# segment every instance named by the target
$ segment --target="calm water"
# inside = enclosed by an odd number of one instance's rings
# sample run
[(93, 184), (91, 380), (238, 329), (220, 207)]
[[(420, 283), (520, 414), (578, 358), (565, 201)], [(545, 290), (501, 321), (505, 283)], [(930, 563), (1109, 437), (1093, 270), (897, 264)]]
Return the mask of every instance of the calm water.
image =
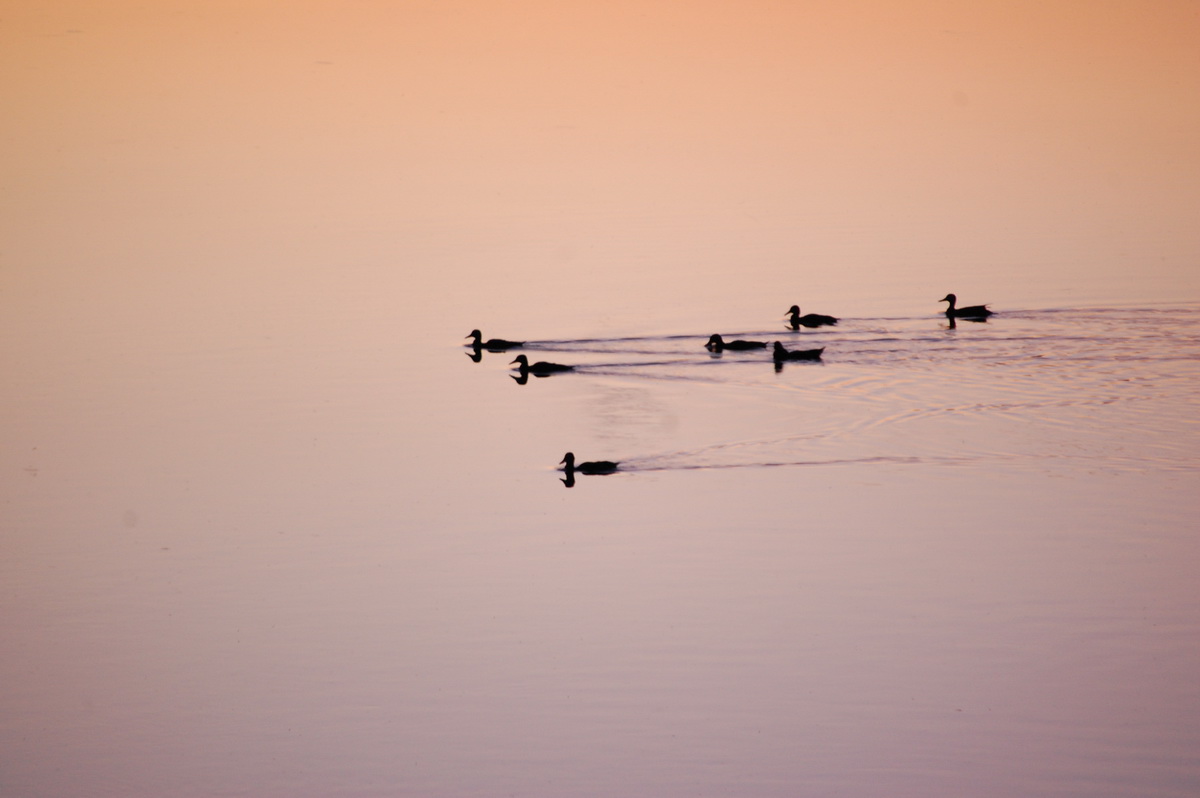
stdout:
[[(579, 365), (577, 372), (516, 384), (504, 353), (471, 360), (458, 340), (474, 322), (466, 313), (442, 334), (355, 316), (359, 302), (330, 309), (331, 344), (301, 346), (287, 336), (214, 334), (214, 344), (183, 348), (101, 318), (53, 363), (22, 361), (8, 422), (5, 593), (4, 787), (7, 794), (660, 794), (1193, 794), (1200, 781), (1196, 508), (1200, 316), (1196, 304), (1015, 310), (950, 330), (933, 302), (920, 314), (845, 318), (837, 328), (791, 332), (782, 323), (783, 300), (757, 325), (716, 326), (727, 335), (827, 348), (822, 362), (774, 366), (763, 352), (710, 355), (702, 346), (710, 327), (639, 336), (579, 335), (530, 339), (528, 355)], [(623, 461), (621, 474), (582, 477), (567, 491), (554, 467), (565, 450)]]
[[(902, 16), (870, 4), (743, 6), (531, 4), (358, 4), (342, 9), (299, 1), (281, 19), (261, 3), (6, 11), (0, 33), (4, 186), (0, 217), (0, 796), (297, 796), (1194, 796), (1200, 793), (1200, 280), (1197, 28), (1190, 3), (1107, 7), (915, 4)], [(527, 339), (529, 357), (576, 365), (576, 372), (516, 384), (506, 353), (470, 359), (463, 336), (477, 326), (486, 336)], [(774, 367), (767, 354), (705, 351), (710, 333), (826, 350), (822, 361)], [(622, 461), (621, 472), (564, 483), (555, 467), (564, 454)], [(949, 291), (998, 311), (989, 322), (948, 325), (937, 299)], [(837, 328), (788, 331), (786, 307), (843, 317)]]

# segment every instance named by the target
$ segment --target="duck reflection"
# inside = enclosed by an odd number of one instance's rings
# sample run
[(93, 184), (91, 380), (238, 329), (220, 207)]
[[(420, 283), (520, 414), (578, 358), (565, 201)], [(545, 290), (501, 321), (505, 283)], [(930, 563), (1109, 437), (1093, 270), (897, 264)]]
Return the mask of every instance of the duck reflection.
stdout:
[(509, 349), (523, 347), (525, 342), (512, 341), (496, 338), (483, 341), (480, 330), (476, 329), (471, 331), (465, 338), (473, 339), (469, 345), (478, 351), (484, 349), (490, 352), (501, 352)]
[(588, 475), (606, 475), (614, 473), (619, 470), (619, 463), (614, 461), (587, 461), (576, 463), (575, 456), (572, 452), (567, 452), (559, 464), (564, 472), (564, 476), (561, 480), (566, 488), (574, 487), (576, 472)]
[(981, 324), (986, 324), (988, 320), (986, 317), (964, 317), (960, 319), (952, 316), (947, 318), (946, 329), (952, 331), (957, 329), (957, 323), (959, 320), (972, 323)]
[(519, 384), (524, 385), (528, 380), (530, 374), (536, 377), (546, 377), (558, 373), (573, 371), (575, 366), (542, 361), (530, 364), (526, 356), (521, 354), (509, 365), (518, 364), (518, 375), (510, 375)]

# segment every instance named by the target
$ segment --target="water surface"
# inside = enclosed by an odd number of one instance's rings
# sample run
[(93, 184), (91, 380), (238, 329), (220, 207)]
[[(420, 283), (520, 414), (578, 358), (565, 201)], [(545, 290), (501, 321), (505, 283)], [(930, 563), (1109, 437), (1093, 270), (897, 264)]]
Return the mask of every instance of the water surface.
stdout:
[[(530, 17), (485, 4), (338, 8), (301, 3), (280, 19), (261, 4), (12, 12), (4, 26), (5, 149), (0, 292), (0, 470), (0, 794), (226, 796), (973, 795), (1192, 796), (1200, 792), (1199, 584), (1200, 244), (1192, 217), (1197, 204), (1195, 19), (1187, 4), (1139, 4), (1150, 11), (915, 5), (903, 16), (854, 2), (835, 9), (537, 5)], [(474, 327), (577, 370), (517, 385), (506, 353), (470, 358), (463, 337)], [(766, 353), (708, 353), (710, 334), (826, 349), (821, 362), (774, 365)], [(988, 322), (948, 324), (936, 300), (950, 291), (998, 312)], [(622, 462), (619, 473), (561, 481), (564, 452)], [(843, 318), (836, 327), (791, 332), (782, 318), (790, 305)]]

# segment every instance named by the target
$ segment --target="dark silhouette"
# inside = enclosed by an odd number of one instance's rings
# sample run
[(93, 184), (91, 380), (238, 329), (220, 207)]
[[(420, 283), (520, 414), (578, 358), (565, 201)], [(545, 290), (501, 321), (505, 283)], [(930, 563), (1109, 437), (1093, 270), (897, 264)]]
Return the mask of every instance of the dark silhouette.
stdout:
[(466, 337), (474, 339), (470, 345), (477, 349), (486, 349), (492, 352), (498, 352), (513, 348), (523, 347), (525, 342), (510, 341), (502, 339), (491, 339), (485, 342), (482, 339), (480, 330), (475, 329)]
[(840, 319), (827, 315), (811, 313), (801, 316), (799, 305), (794, 305), (786, 312), (789, 317), (789, 322), (792, 330), (798, 330), (801, 326), (812, 328), (829, 325), (836, 325)]
[(938, 302), (949, 302), (945, 315), (952, 320), (956, 318), (979, 321), (985, 319), (994, 313), (985, 305), (980, 305), (964, 307), (960, 308), (956, 307), (957, 298), (955, 294), (949, 293)]
[(618, 470), (619, 463), (611, 461), (589, 461), (576, 463), (574, 454), (568, 451), (560, 463), (568, 477), (572, 476), (574, 472), (590, 475), (598, 475), (611, 474)]
[(807, 350), (787, 350), (778, 340), (773, 347), (773, 358), (777, 364), (787, 361), (802, 360), (814, 361), (820, 359), (825, 347)]
[(705, 346), (709, 350), (713, 352), (720, 352), (727, 349), (733, 351), (739, 351), (764, 348), (768, 345), (764, 342), (757, 342), (741, 340), (736, 340), (725, 342), (720, 334), (713, 334), (709, 339)]
[(555, 373), (565, 372), (574, 370), (574, 366), (541, 361), (532, 364), (528, 362), (526, 355), (520, 354), (511, 364), (519, 364), (519, 371), (520, 377), (518, 381), (523, 384), (530, 373), (537, 377), (545, 377)]

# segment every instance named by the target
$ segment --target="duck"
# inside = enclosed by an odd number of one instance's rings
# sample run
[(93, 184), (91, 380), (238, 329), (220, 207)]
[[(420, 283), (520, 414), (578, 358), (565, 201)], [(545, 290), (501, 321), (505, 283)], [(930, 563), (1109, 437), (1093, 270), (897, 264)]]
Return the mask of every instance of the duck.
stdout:
[(956, 307), (957, 298), (955, 294), (949, 293), (943, 298), (937, 301), (949, 303), (945, 313), (948, 318), (982, 319), (994, 314), (989, 308), (985, 305), (980, 305), (964, 307), (960, 308)]
[(787, 360), (819, 360), (824, 350), (824, 347), (807, 350), (787, 350), (780, 342), (776, 341), (773, 348), (773, 356), (775, 361), (779, 362)]
[(618, 462), (602, 460), (596, 461), (575, 462), (575, 455), (571, 452), (567, 452), (560, 464), (564, 466), (563, 470), (569, 475), (576, 471), (585, 474), (609, 474), (617, 471), (619, 466)]
[(799, 305), (794, 305), (787, 311), (786, 315), (790, 316), (789, 321), (793, 330), (797, 330), (801, 326), (811, 328), (829, 325), (836, 325), (840, 319), (827, 315), (811, 313), (801, 316)]
[(525, 354), (520, 354), (511, 364), (518, 364), (521, 375), (526, 376), (531, 373), (538, 377), (547, 376), (554, 373), (566, 372), (574, 370), (574, 366), (541, 361), (530, 364)]
[(726, 349), (736, 351), (764, 348), (768, 345), (764, 342), (760, 342), (740, 340), (725, 342), (720, 334), (712, 334), (705, 346), (709, 350), (713, 352), (720, 352)]
[(474, 339), (470, 345), (477, 349), (486, 349), (495, 352), (524, 346), (525, 342), (511, 341), (496, 338), (483, 342), (480, 330), (475, 329), (466, 337)]

